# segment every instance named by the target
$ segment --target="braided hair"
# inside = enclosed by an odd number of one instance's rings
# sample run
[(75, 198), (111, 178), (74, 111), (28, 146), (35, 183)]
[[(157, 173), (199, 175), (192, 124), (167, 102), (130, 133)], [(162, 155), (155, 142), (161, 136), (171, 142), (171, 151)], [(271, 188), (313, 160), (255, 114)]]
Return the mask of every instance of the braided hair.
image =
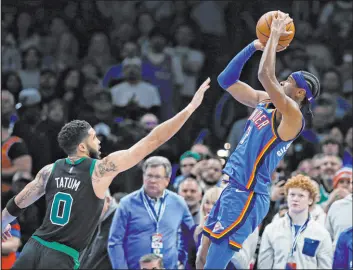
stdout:
[[(301, 74), (302, 74), (312, 93), (314, 99), (320, 95), (320, 83), (317, 77), (311, 73), (310, 72), (302, 71), (301, 70)], [(311, 104), (306, 96), (301, 103), (301, 109), (303, 113), (304, 114), (312, 116), (311, 117), (312, 119), (313, 115), (311, 108)]]

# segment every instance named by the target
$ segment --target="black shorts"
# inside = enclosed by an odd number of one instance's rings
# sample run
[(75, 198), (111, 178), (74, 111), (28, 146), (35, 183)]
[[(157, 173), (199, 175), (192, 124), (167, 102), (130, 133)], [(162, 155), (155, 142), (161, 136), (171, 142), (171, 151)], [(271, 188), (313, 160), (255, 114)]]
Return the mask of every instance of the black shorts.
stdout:
[[(57, 248), (54, 249), (42, 244), (43, 243), (47, 243), (52, 244), (55, 242), (47, 242), (40, 239), (42, 243), (41, 243), (33, 238), (30, 238), (24, 247), (19, 257), (16, 261), (12, 268), (13, 269), (78, 269), (79, 265), (78, 262), (78, 258), (73, 258), (75, 257), (58, 250)], [(61, 246), (65, 246), (55, 243), (53, 247)]]

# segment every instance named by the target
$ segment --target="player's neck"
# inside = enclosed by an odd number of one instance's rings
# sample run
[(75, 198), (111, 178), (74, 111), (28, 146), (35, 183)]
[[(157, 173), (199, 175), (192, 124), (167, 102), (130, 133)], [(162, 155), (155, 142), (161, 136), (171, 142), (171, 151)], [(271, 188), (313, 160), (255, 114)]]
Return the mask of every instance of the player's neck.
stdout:
[(309, 214), (308, 208), (298, 213), (293, 212), (289, 210), (288, 213), (292, 221), (292, 224), (296, 225), (300, 225), (300, 226), (304, 224), (308, 218)]
[(72, 161), (76, 161), (84, 157), (89, 157), (88, 155), (84, 154), (76, 154), (74, 155), (68, 156), (68, 159)]

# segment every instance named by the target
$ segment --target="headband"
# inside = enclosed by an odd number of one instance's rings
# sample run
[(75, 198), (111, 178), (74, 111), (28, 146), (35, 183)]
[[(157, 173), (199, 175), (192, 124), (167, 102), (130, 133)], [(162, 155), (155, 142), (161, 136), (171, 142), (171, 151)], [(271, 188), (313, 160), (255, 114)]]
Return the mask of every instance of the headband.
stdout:
[(308, 85), (301, 71), (298, 71), (291, 74), (294, 80), (295, 80), (298, 87), (301, 88), (305, 89), (306, 93), (306, 97), (307, 97), (309, 102), (312, 103), (314, 100), (314, 98), (309, 86)]

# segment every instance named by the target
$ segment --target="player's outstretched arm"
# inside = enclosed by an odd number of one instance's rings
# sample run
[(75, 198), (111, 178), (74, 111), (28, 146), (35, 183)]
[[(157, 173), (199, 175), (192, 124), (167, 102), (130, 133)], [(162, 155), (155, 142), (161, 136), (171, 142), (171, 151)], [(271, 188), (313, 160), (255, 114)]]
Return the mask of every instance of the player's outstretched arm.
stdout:
[(282, 115), (288, 119), (293, 120), (298, 119), (301, 124), (302, 115), (299, 106), (290, 98), (286, 95), (282, 87), (278, 81), (275, 74), (276, 49), (280, 38), (283, 35), (289, 34), (292, 32), (287, 32), (285, 28), (287, 24), (291, 22), (292, 20), (288, 15), (278, 11), (278, 19), (274, 16), (272, 21), (270, 38), (269, 39), (264, 50), (264, 52), (261, 58), (258, 74), (259, 80), (265, 89), (274, 105)]
[(263, 44), (259, 40), (255, 40), (246, 47), (241, 51), (231, 60), (227, 66), (218, 77), (218, 82), (221, 87), (229, 92), (236, 100), (245, 105), (252, 107), (256, 107), (257, 104), (262, 100), (268, 99), (269, 97), (267, 93), (263, 91), (257, 91), (247, 84), (239, 80), (242, 69), (244, 65), (253, 54), (258, 50), (263, 50), (264, 48)]
[(53, 163), (44, 167), (39, 171), (34, 180), (27, 184), (23, 190), (19, 194), (14, 197), (7, 203), (6, 208), (2, 212), (2, 232), (4, 231), (7, 225), (11, 222), (18, 216), (19, 216), (24, 209), (39, 199), (45, 192), (45, 188), (53, 167)]
[[(205, 91), (209, 88), (210, 79), (208, 78), (200, 87), (195, 94), (192, 100), (187, 107), (172, 118), (162, 123), (153, 129), (146, 137), (142, 139), (130, 148), (126, 150), (118, 151), (111, 154), (99, 161), (97, 161), (93, 175), (93, 183), (102, 182), (102, 186), (108, 187), (113, 178), (119, 173), (124, 171), (134, 166), (149, 154), (167, 141), (176, 134), (201, 103), (203, 99)], [(100, 180), (104, 179), (104, 181)]]

